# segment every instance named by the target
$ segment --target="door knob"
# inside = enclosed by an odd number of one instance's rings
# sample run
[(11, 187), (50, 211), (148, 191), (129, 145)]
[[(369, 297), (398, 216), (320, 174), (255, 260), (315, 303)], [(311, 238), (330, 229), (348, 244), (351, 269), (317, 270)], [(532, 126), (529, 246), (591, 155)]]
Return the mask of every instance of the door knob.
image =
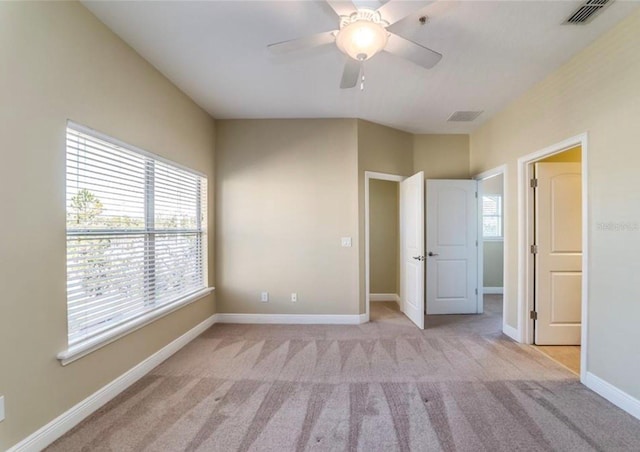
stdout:
[(425, 260), (425, 257), (423, 256), (413, 256), (413, 260), (414, 259), (421, 261)]
[(433, 257), (433, 256), (437, 256), (439, 255), (438, 253), (428, 252), (428, 256)]

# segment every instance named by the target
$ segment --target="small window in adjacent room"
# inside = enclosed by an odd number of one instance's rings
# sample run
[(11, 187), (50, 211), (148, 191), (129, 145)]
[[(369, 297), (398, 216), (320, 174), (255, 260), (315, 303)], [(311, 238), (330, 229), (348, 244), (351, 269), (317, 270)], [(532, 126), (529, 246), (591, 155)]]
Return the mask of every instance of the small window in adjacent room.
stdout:
[(488, 239), (503, 239), (503, 233), (502, 202), (502, 195), (484, 195), (482, 201), (483, 201), (482, 206), (483, 211), (482, 214), (482, 224), (483, 238)]
[(75, 345), (107, 340), (139, 325), (141, 320), (155, 318), (193, 299), (207, 289), (207, 213), (207, 179), (203, 175), (71, 122), (67, 126), (66, 159), (66, 215), (68, 342), (71, 350)]

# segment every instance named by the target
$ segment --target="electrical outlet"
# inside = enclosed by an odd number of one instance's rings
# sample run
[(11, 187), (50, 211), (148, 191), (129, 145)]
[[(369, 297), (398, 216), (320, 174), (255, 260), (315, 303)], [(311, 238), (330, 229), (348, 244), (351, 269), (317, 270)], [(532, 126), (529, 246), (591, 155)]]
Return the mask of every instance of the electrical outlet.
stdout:
[(267, 291), (261, 293), (261, 297), (260, 301), (263, 302), (268, 302), (269, 300), (269, 295)]
[(351, 247), (352, 245), (352, 241), (351, 237), (342, 237), (341, 240), (341, 246), (344, 247)]
[(5, 418), (5, 411), (4, 400), (4, 396), (0, 396), (0, 422), (4, 420)]
[(291, 293), (291, 302), (297, 302), (298, 300), (297, 293)]

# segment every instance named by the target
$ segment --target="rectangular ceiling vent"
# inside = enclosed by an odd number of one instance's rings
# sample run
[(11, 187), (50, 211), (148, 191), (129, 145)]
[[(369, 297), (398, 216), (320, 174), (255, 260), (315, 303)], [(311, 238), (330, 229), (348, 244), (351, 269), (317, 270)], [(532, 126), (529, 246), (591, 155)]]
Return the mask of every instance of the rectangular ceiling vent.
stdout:
[(584, 24), (588, 23), (607, 6), (614, 2), (612, 0), (588, 0), (580, 6), (565, 22), (567, 24)]
[(456, 111), (449, 117), (447, 121), (452, 122), (469, 122), (474, 120), (484, 111)]

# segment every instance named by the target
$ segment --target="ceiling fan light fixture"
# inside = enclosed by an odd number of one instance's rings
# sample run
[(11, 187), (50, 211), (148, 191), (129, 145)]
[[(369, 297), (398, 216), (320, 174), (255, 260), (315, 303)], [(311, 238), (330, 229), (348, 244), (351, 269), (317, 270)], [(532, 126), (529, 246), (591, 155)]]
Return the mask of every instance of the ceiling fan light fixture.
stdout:
[(363, 61), (371, 58), (386, 46), (388, 37), (388, 33), (386, 30), (387, 23), (381, 19), (379, 13), (370, 10), (362, 9), (349, 16), (342, 18), (339, 31), (336, 37), (336, 43), (339, 49), (344, 53), (355, 60)]

